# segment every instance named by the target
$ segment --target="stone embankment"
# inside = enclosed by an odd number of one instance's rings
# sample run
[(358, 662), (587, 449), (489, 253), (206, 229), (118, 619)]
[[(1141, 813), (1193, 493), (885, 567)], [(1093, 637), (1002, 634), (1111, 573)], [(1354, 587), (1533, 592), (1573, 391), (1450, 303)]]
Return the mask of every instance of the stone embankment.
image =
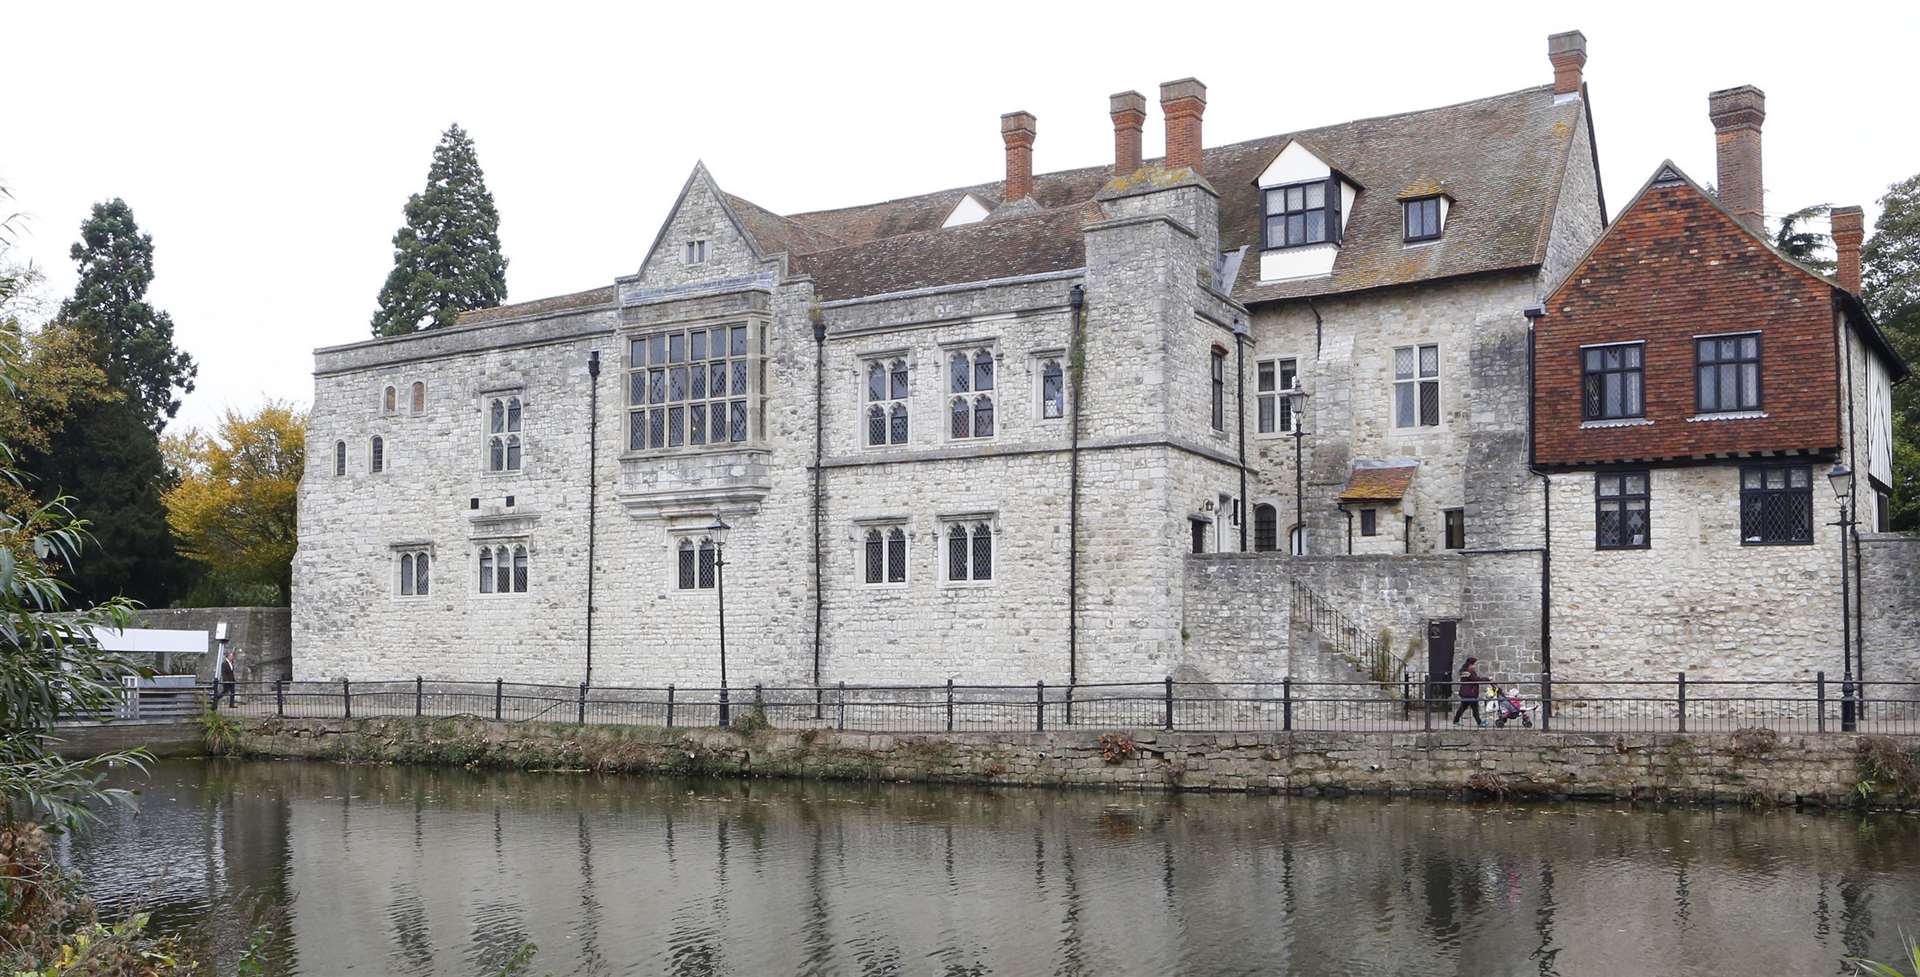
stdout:
[[(1364, 793), (1822, 805), (1855, 805), (1862, 780), (1876, 783), (1866, 798), (1878, 807), (1912, 801), (1913, 744), (1853, 735), (1796, 736), (1755, 729), (1730, 734), (1483, 732), (1364, 734), (1323, 732), (1217, 733), (1115, 730), (917, 735), (801, 730), (588, 726), (453, 719), (239, 719), (224, 745), (232, 752), (252, 756), (679, 775), (705, 775), (1319, 794)], [(1885, 772), (1905, 762), (1907, 775)]]

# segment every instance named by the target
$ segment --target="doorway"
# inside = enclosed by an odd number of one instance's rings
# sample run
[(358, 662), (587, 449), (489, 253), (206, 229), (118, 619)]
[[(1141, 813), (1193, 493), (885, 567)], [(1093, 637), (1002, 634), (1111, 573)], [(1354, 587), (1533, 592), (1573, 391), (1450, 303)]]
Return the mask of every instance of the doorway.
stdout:
[(1455, 668), (1454, 663), (1458, 621), (1449, 619), (1434, 619), (1427, 622), (1428, 678), (1427, 700), (1444, 700), (1452, 698)]

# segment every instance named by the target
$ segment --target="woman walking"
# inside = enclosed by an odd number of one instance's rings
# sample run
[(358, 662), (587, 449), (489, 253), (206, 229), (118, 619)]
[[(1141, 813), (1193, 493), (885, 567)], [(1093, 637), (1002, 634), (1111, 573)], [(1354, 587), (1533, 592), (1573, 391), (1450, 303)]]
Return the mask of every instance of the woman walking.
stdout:
[(1460, 702), (1453, 716), (1453, 725), (1459, 725), (1462, 715), (1470, 708), (1477, 725), (1483, 727), (1487, 725), (1481, 714), (1479, 703), (1486, 680), (1477, 670), (1477, 657), (1468, 657), (1459, 672), (1458, 691)]

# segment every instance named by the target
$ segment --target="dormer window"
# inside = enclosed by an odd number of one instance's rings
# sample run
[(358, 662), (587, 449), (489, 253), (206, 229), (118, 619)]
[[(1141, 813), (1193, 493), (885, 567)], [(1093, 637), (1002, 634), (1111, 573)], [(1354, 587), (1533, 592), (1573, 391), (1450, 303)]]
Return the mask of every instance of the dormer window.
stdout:
[(1266, 216), (1263, 233), (1263, 247), (1268, 250), (1337, 242), (1339, 238), (1340, 191), (1334, 177), (1271, 188), (1264, 190)]
[(686, 241), (684, 248), (684, 263), (688, 266), (702, 264), (708, 259), (708, 241), (704, 239)]
[(1442, 231), (1443, 208), (1441, 198), (1436, 195), (1403, 201), (1403, 215), (1404, 241), (1410, 243), (1434, 240), (1441, 237)]

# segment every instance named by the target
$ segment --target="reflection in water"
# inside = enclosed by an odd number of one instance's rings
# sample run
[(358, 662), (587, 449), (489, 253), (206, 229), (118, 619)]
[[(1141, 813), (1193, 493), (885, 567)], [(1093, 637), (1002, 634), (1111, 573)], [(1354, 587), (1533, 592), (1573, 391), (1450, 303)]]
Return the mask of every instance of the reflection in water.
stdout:
[(1724, 810), (1623, 811), (1600, 805), (1518, 808), (1370, 799), (1325, 800), (500, 774), (305, 763), (172, 762), (153, 768), (139, 815), (121, 815), (67, 851), (112, 911), (143, 907), (230, 968), (258, 918), (278, 919), (269, 955), (276, 974), (495, 974), (528, 941), (539, 946), (532, 973), (721, 975), (1512, 974), (1844, 973), (1842, 955), (1894, 955), (1901, 927), (1920, 927), (1920, 824), (1912, 820)]

